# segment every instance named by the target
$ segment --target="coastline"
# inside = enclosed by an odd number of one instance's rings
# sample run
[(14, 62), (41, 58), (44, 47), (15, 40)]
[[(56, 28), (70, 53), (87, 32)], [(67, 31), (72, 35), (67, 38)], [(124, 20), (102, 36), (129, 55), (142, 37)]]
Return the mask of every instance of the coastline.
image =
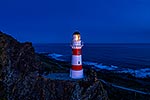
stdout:
[[(97, 76), (97, 79), (102, 82), (107, 91), (109, 91), (108, 94), (109, 98), (113, 98), (110, 100), (114, 100), (119, 98), (119, 97), (122, 98), (126, 98), (126, 96), (127, 95), (128, 97), (132, 96), (131, 97), (135, 96), (135, 98), (137, 98), (139, 97), (134, 95), (136, 94), (140, 96), (140, 97), (147, 98), (147, 100), (150, 96), (150, 83), (149, 78), (142, 78), (144, 79), (133, 77), (132, 75), (125, 73), (115, 73), (111, 71), (105, 70), (96, 70), (92, 67), (91, 66), (83, 65), (84, 71), (86, 74), (88, 70), (92, 70), (92, 71), (96, 72)], [(50, 60), (55, 62), (62, 66), (64, 68), (64, 72), (63, 70), (60, 71), (65, 73), (65, 72), (69, 73), (69, 69), (71, 64), (68, 63), (70, 62), (60, 61), (53, 58), (50, 58), (46, 56), (45, 55), (46, 59), (50, 59)], [(118, 97), (116, 96), (112, 94), (115, 93), (115, 94), (117, 93), (121, 95)], [(132, 98), (128, 99), (130, 98), (126, 99), (126, 100), (130, 100)], [(126, 95), (124, 95), (121, 93), (125, 93)], [(48, 72), (47, 75), (49, 74)], [(41, 53), (40, 55), (42, 55)]]
[[(77, 80), (72, 80), (68, 79), (64, 80), (64, 78), (68, 77), (71, 65), (70, 62), (55, 60), (57, 59), (50, 58), (44, 54), (36, 54), (31, 42), (20, 43), (12, 37), (4, 33), (0, 32), (0, 100), (12, 100), (21, 99), (30, 100), (28, 99), (37, 100), (49, 99), (54, 100), (76, 100), (80, 99), (85, 100), (114, 100), (118, 99), (129, 100), (136, 100), (144, 98), (145, 100), (149, 100), (150, 96), (149, 94), (142, 94), (145, 92), (149, 92), (149, 84), (146, 84), (146, 82), (149, 82), (149, 79), (140, 80), (140, 81), (136, 78), (131, 76), (131, 75), (119, 73), (118, 74), (114, 73), (110, 70), (111, 71), (103, 70), (95, 70), (92, 66), (88, 65), (83, 65), (85, 78)], [(49, 77), (44, 77), (49, 74), (53, 75)], [(138, 92), (142, 90), (144, 92)]]

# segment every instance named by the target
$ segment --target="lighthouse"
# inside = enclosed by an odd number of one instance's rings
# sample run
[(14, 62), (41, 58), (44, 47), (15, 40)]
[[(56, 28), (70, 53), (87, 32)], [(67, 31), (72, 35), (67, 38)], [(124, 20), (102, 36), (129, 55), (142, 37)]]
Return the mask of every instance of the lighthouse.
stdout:
[(78, 32), (74, 32), (73, 35), (72, 44), (71, 42), (72, 52), (72, 61), (71, 62), (72, 66), (70, 70), (70, 77), (74, 79), (78, 79), (83, 78), (83, 74), (82, 61), (82, 54), (81, 50), (83, 46), (81, 39), (80, 33)]

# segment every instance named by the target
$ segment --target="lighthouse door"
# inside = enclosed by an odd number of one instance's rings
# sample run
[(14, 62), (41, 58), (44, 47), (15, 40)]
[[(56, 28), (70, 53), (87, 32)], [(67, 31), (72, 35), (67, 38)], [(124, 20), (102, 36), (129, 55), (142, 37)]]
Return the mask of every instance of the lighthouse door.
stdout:
[(78, 64), (80, 64), (80, 61), (78, 61)]

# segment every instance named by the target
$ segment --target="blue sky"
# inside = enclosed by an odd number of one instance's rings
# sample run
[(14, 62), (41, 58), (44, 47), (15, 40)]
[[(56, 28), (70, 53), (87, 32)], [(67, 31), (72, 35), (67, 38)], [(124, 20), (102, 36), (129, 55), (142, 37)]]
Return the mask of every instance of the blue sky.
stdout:
[(0, 3), (1, 4), (0, 9), (0, 30), (11, 35), (17, 39), (22, 42), (26, 41), (30, 41), (36, 43), (68, 43), (71, 41), (72, 33), (77, 30), (81, 33), (83, 41), (86, 43), (150, 43), (150, 0), (1, 0)]

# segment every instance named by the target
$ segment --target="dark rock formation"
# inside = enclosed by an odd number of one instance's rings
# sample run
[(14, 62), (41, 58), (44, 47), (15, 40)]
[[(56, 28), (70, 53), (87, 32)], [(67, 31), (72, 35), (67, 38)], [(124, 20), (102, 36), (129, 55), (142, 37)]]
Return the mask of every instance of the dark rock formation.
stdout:
[[(24, 90), (20, 88), (26, 88), (23, 86), (28, 86), (28, 84), (22, 84), (23, 81), (27, 82), (31, 80), (28, 80), (28, 79), (25, 81), (25, 78), (30, 76), (34, 77), (34, 75), (30, 75), (36, 72), (34, 71), (38, 70), (38, 62), (36, 62), (35, 57), (34, 48), (33, 48), (31, 43), (28, 42), (24, 43), (20, 43), (16, 40), (10, 36), (5, 34), (1, 32), (0, 33), (0, 75), (1, 85), (2, 83), (5, 87), (4, 90), (5, 88), (7, 98), (13, 98), (11, 97), (16, 95), (14, 93), (17, 91), (14, 91), (20, 89), (22, 91)], [(25, 91), (27, 91), (26, 89)]]
[[(43, 66), (39, 59), (36, 58), (38, 58), (35, 53), (31, 43), (28, 42), (24, 43), (20, 43), (16, 40), (10, 36), (0, 32), (0, 100), (106, 100), (108, 99), (107, 92), (104, 90), (103, 86), (100, 81), (97, 81), (96, 74), (91, 74), (94, 72), (88, 72), (89, 76), (87, 76), (88, 78), (84, 80), (80, 80), (76, 81), (76, 80), (72, 81), (68, 80), (55, 80), (47, 79), (41, 76), (38, 72), (42, 69), (41, 66)], [(60, 67), (56, 65), (56, 69), (60, 68)], [(53, 67), (51, 68), (54, 68), (54, 64)], [(50, 69), (53, 70), (55, 69)]]

